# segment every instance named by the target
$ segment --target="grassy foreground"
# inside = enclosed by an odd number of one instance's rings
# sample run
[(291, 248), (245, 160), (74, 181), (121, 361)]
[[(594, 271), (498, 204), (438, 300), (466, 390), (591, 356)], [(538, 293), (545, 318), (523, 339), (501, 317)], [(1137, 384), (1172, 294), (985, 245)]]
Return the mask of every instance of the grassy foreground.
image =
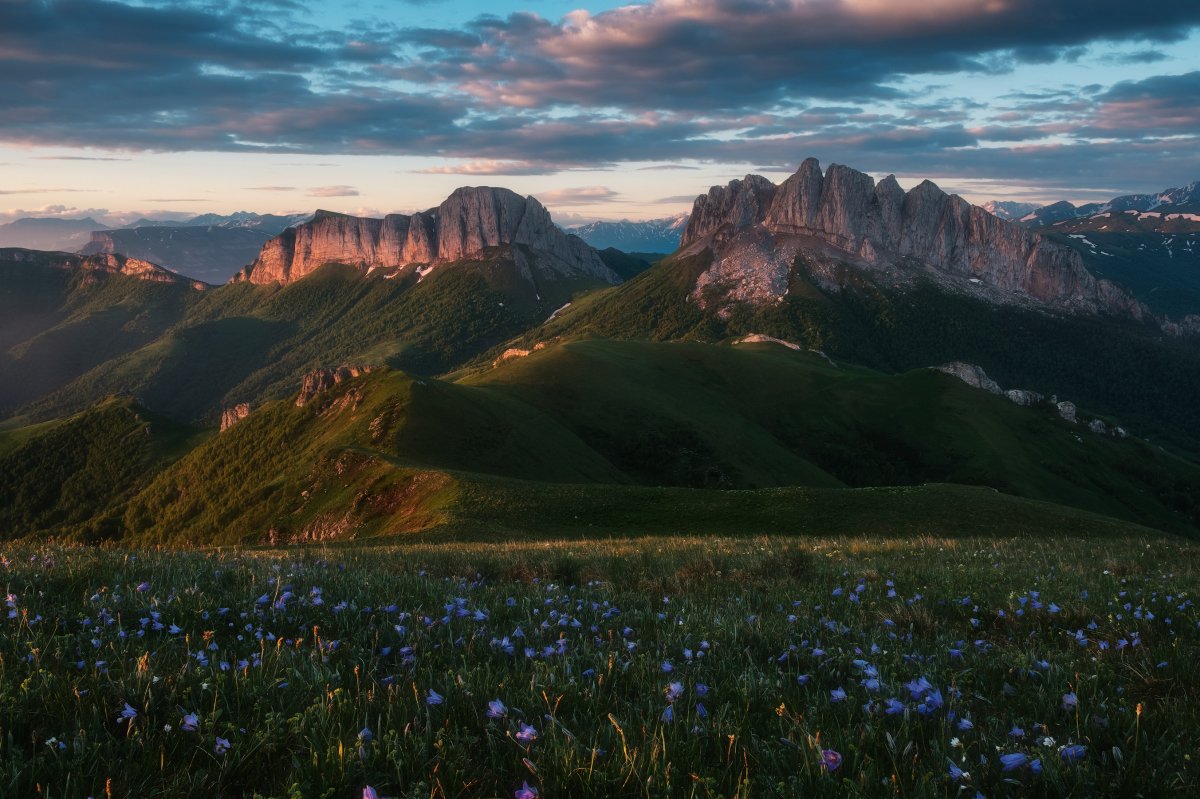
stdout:
[(0, 616), (0, 795), (8, 797), (358, 797), (369, 785), (382, 797), (773, 796), (1185, 796), (1200, 780), (1194, 744), (1200, 725), (1200, 617), (1193, 598), (1200, 583), (1200, 546), (1176, 538), (671, 538), (423, 544), (190, 553), (1, 545), (0, 566), (6, 604)]

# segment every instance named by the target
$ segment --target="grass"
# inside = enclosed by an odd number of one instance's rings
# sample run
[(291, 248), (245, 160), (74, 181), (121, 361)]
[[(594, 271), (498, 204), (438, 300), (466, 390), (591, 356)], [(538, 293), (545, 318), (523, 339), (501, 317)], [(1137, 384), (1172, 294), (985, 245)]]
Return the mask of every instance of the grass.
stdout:
[[(351, 797), (369, 786), (390, 797), (512, 796), (526, 784), (544, 797), (954, 796), (1184, 796), (1200, 779), (1193, 743), (1200, 716), (1196, 544), (1162, 537), (859, 537), (855, 536), (502, 541), (191, 552), (2, 546), (0, 568), (8, 592), (0, 639), (0, 793), (6, 796)], [(1006, 772), (1002, 755), (1025, 759)]]

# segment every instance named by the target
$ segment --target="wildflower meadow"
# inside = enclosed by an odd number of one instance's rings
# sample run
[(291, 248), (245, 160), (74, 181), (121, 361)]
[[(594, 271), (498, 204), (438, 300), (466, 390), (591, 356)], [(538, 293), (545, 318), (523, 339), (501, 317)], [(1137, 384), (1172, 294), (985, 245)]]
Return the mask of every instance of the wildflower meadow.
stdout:
[(189, 552), (4, 545), (0, 550), (0, 797), (624, 797), (897, 796), (927, 797), (1192, 796), (1200, 782), (1200, 613), (1195, 606), (1200, 546), (1181, 539), (812, 539), (770, 537), (451, 543)]

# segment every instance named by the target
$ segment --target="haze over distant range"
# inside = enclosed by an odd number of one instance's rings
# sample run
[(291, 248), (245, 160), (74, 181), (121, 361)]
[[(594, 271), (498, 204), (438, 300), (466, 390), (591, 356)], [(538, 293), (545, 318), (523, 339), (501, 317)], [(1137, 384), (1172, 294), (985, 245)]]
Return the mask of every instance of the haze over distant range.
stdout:
[(927, 177), (973, 201), (1092, 201), (1192, 180), (1200, 173), (1200, 3), (1176, 1), (1146, 6), (1119, 0), (911, 0), (801, 0), (752, 3), (723, 0), (667, 0), (631, 5), (596, 1), (577, 11), (570, 2), (373, 2), (348, 10), (292, 0), (137, 2), (0, 0), (0, 222), (24, 216), (185, 218), (203, 212), (309, 212), (316, 207), (367, 215), (428, 208), (462, 184), (504, 185), (542, 200), (563, 224), (592, 219), (665, 217), (688, 209), (697, 192), (752, 171), (781, 180), (807, 155), (883, 174), (894, 171), (906, 187)]

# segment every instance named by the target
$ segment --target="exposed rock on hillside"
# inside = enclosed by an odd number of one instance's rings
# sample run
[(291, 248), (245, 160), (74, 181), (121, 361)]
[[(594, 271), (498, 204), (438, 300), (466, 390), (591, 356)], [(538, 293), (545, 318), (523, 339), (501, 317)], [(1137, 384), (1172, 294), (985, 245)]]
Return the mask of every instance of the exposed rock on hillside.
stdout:
[(300, 391), (294, 403), (298, 407), (302, 407), (317, 394), (330, 388), (346, 380), (372, 372), (371, 367), (342, 365), (338, 367), (317, 369), (304, 375)]
[(513, 259), (528, 278), (534, 271), (565, 276), (587, 276), (615, 284), (621, 279), (604, 264), (595, 251), (578, 237), (566, 234), (553, 224), (549, 213), (538, 201), (501, 188), (471, 187), (458, 189), (437, 208), (410, 216), (394, 214), (379, 220), (318, 211), (311, 221), (288, 229), (264, 245), (256, 261), (233, 278), (259, 284), (292, 282), (328, 263), (348, 264), (366, 272), (415, 264), (430, 265), (486, 257), (499, 250)]
[(892, 175), (876, 184), (870, 176), (835, 163), (822, 174), (818, 161), (810, 158), (780, 186), (753, 174), (697, 197), (682, 243), (686, 253), (712, 248), (713, 264), (698, 282), (694, 297), (704, 304), (713, 287), (730, 300), (761, 304), (784, 296), (794, 260), (803, 252), (813, 263), (816, 278), (829, 288), (839, 289), (845, 264), (858, 268), (884, 283), (907, 283), (920, 275), (957, 290), (980, 295), (995, 302), (1031, 303), (1090, 312), (1107, 312), (1141, 319), (1145, 307), (1116, 285), (1090, 275), (1076, 252), (999, 218), (925, 181), (905, 194)]
[(958, 378), (972, 387), (982, 389), (990, 393), (1000, 395), (1005, 393), (995, 381), (988, 377), (985, 371), (977, 365), (961, 362), (952, 362), (933, 368)]
[(13, 248), (0, 249), (0, 265), (7, 263), (21, 263), (83, 273), (86, 280), (95, 280), (106, 275), (120, 275), (150, 282), (184, 284), (189, 284), (197, 290), (205, 289), (205, 284), (177, 274), (152, 263), (118, 254), (106, 253), (87, 256), (55, 252), (47, 252)]
[(249, 403), (241, 403), (223, 411), (220, 426), (220, 431), (224, 432), (235, 424), (248, 416), (251, 411), (251, 407)]
[[(1036, 392), (1023, 389), (1004, 390), (978, 365), (962, 362), (952, 362), (931, 368), (957, 378), (971, 386), (998, 395), (1006, 397), (1015, 404), (1026, 407), (1038, 405), (1046, 400), (1045, 396)], [(1077, 406), (1072, 402), (1058, 399), (1056, 395), (1049, 398), (1049, 404), (1063, 420), (1073, 423), (1079, 422)], [(1091, 432), (1103, 435), (1111, 435), (1121, 438), (1127, 438), (1128, 432), (1120, 426), (1109, 428), (1103, 420), (1093, 418), (1086, 425)]]

